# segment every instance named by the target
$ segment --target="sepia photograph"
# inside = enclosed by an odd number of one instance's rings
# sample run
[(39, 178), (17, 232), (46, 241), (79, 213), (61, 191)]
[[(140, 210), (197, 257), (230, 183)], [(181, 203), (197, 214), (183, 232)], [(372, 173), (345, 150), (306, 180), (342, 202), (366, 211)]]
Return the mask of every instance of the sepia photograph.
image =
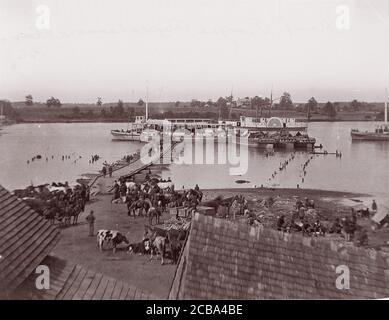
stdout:
[(205, 315), (248, 316), (247, 301), (273, 300), (389, 300), (389, 2), (385, 0), (85, 0), (0, 0), (0, 300), (122, 300), (141, 301), (140, 314), (145, 317), (181, 318)]

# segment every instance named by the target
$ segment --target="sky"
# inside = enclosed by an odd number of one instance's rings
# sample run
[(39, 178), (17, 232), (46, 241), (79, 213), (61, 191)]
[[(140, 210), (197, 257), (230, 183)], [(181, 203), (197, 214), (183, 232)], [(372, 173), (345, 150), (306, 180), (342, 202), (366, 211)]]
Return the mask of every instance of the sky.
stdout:
[(389, 87), (389, 0), (141, 0), (0, 0), (0, 98), (20, 102), (29, 93), (37, 101), (44, 101), (52, 95), (64, 102), (87, 103), (96, 102), (98, 96), (105, 102), (145, 99), (147, 86), (150, 101), (187, 101), (192, 99), (215, 100), (232, 92), (235, 97), (280, 95), (285, 91), (290, 92), (295, 102), (306, 102), (312, 95), (319, 101), (349, 101), (353, 99), (368, 101), (384, 101), (385, 87)]

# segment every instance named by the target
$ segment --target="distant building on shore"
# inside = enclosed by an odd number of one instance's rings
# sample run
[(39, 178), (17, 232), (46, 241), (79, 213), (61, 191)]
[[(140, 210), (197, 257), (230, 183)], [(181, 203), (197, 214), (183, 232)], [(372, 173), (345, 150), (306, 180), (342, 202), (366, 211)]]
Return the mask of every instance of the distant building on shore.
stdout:
[(247, 97), (243, 98), (238, 98), (236, 101), (236, 106), (239, 108), (251, 108), (251, 98)]

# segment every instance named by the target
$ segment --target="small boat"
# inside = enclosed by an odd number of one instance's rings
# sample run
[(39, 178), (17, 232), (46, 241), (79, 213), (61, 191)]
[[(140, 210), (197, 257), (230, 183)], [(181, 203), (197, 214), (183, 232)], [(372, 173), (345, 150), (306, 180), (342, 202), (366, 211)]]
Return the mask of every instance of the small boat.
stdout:
[(389, 141), (389, 130), (388, 126), (382, 127), (383, 126), (376, 128), (375, 132), (370, 132), (368, 131), (362, 132), (357, 129), (353, 129), (351, 132), (352, 141), (353, 140), (376, 141)]
[(131, 141), (140, 141), (140, 137), (142, 132), (145, 127), (145, 120), (143, 116), (136, 116), (135, 118), (135, 122), (133, 123), (129, 123), (126, 130), (120, 129), (122, 130), (111, 130), (112, 140)]
[(125, 130), (127, 131), (121, 130), (111, 130), (112, 140), (131, 141), (138, 141), (140, 140), (141, 130)]
[(388, 125), (387, 104), (388, 97), (387, 96), (387, 90), (386, 93), (386, 97), (384, 105), (384, 125), (381, 125), (376, 128), (374, 132), (372, 131), (367, 131), (363, 132), (358, 130), (359, 129), (352, 129), (351, 132), (351, 137), (353, 141), (389, 141), (389, 129)]

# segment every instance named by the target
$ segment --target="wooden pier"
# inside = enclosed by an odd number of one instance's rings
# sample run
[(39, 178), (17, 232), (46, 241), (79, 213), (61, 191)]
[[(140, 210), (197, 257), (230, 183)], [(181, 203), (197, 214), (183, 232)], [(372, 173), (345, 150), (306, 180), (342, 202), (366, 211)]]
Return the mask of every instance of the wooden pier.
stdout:
[(104, 174), (100, 174), (90, 181), (89, 184), (91, 190), (91, 194), (105, 193), (109, 187), (113, 185), (114, 180), (118, 180), (120, 178), (128, 178), (146, 169), (154, 164), (159, 162), (159, 160), (163, 159), (165, 155), (171, 152), (180, 142), (173, 142), (171, 146), (167, 149), (163, 151), (158, 159), (151, 161), (145, 163), (145, 159), (139, 158), (125, 166), (118, 168), (114, 169), (111, 177), (109, 177), (107, 173), (106, 178), (102, 179)]

